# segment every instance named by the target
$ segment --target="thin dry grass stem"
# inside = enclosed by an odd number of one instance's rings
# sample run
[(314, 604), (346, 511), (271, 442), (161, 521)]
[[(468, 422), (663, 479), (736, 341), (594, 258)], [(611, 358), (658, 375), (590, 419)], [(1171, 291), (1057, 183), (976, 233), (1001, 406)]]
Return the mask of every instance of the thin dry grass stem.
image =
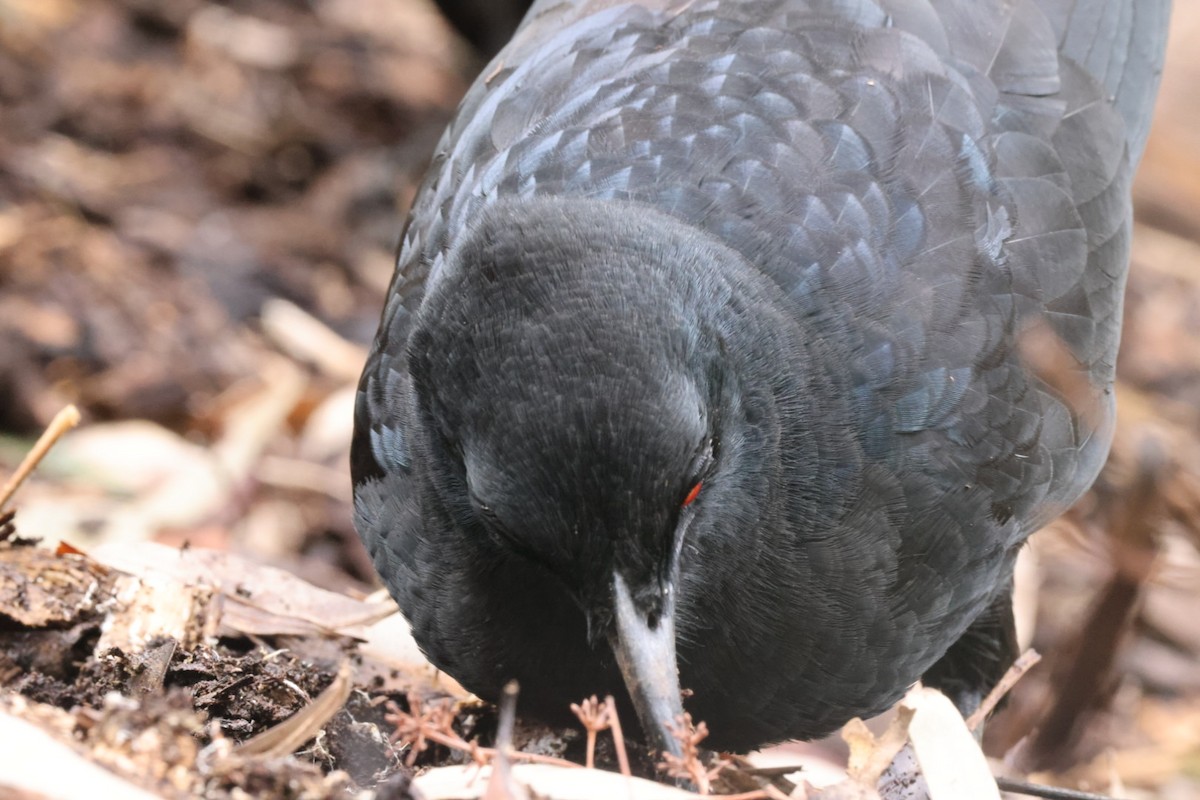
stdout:
[(632, 776), (623, 733), (616, 707), (614, 698), (609, 694), (605, 699), (608, 719), (613, 734), (614, 744), (620, 772), (626, 777)]
[(705, 768), (701, 756), (699, 745), (709, 734), (705, 722), (693, 723), (691, 715), (687, 712), (676, 718), (675, 723), (667, 726), (673, 737), (680, 743), (682, 755), (676, 756), (670, 753), (663, 753), (663, 761), (658, 765), (658, 769), (665, 772), (669, 777), (689, 780), (694, 785), (701, 796), (707, 796), (710, 792), (712, 782), (722, 770), (729, 766), (729, 761), (720, 760), (711, 768)]
[[(409, 694), (410, 711), (406, 712), (390, 701), (386, 702), (387, 710), (386, 720), (396, 728), (390, 740), (408, 745), (410, 749), (405, 761), (406, 765), (411, 767), (422, 752), (428, 748), (430, 742), (468, 754), (477, 765), (485, 766), (495, 758), (497, 751), (493, 748), (481, 747), (462, 738), (452, 727), (454, 719), (453, 701), (448, 699), (429, 704), (424, 703), (416, 694)], [(577, 763), (555, 757), (519, 752), (511, 752), (507, 754), (514, 762), (537, 763), (563, 767), (580, 768)]]
[(517, 681), (511, 680), (504, 688), (499, 706), (498, 725), (496, 738), (495, 755), (492, 761), (492, 771), (482, 800), (529, 800), (529, 792), (515, 781), (512, 775), (511, 758), (515, 753), (513, 745), (513, 737), (515, 725), (515, 712), (519, 687)]
[(768, 785), (761, 789), (736, 794), (724, 795), (719, 796), (720, 800), (793, 800), (789, 796), (773, 786)]
[(353, 668), (348, 660), (342, 662), (334, 679), (317, 697), (309, 702), (298, 712), (282, 722), (235, 746), (233, 752), (240, 756), (259, 756), (282, 757), (293, 752), (306, 742), (314, 738), (321, 729), (345, 706), (353, 688)]
[(79, 411), (74, 405), (68, 405), (58, 413), (20, 464), (15, 472), (0, 490), (0, 511), (2, 511), (22, 484), (36, 468), (46, 454), (63, 435), (77, 425), (81, 418)]
[(975, 731), (993, 711), (999, 703), (1025, 674), (1034, 666), (1041, 661), (1041, 655), (1032, 649), (1028, 649), (1018, 658), (984, 699), (976, 710), (967, 718), (966, 723), (969, 730)]
[(570, 708), (579, 720), (585, 729), (587, 737), (586, 761), (585, 766), (590, 769), (594, 767), (594, 757), (597, 734), (611, 727), (610, 718), (610, 706), (606, 703), (601, 703), (594, 695), (578, 704), (571, 704)]
[(1113, 800), (1111, 796), (1082, 791), (1042, 785), (1000, 777), (996, 777), (997, 785), (1002, 791), (1053, 800)]

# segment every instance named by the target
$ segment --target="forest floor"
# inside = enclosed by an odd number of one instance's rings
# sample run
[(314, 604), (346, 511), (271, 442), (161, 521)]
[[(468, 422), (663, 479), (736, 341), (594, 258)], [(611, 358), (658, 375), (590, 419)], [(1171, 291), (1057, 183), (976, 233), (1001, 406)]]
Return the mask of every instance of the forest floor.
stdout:
[[(56, 443), (0, 521), (0, 797), (491, 797), (604, 798), (629, 791), (603, 775), (491, 755), (499, 717), (424, 662), (390, 601), (380, 593), (351, 522), (348, 454), (354, 385), (381, 307), (403, 218), (436, 141), (479, 65), (423, 0), (0, 0), (0, 476), (11, 474), (62, 408), (77, 406), (83, 423)], [(1112, 458), (1096, 487), (1071, 513), (1035, 537), (1022, 562), (1016, 603), (1024, 642), (1043, 654), (986, 727), (985, 746), (995, 772), (1137, 800), (1200, 798), (1200, 124), (1200, 5), (1179, 3), (1159, 113), (1135, 191), (1138, 219), (1119, 370), (1119, 428)], [(874, 733), (778, 747), (753, 757), (723, 770), (714, 790), (766, 797), (832, 796), (864, 788), (845, 758), (877, 758), (889, 739), (878, 722)], [(500, 745), (550, 760), (584, 761), (587, 733), (522, 725)], [(619, 749), (608, 732), (599, 735), (599, 766), (613, 771)], [(686, 797), (682, 790), (638, 784), (637, 797)], [(657, 768), (629, 743), (634, 773), (652, 777)], [(803, 765), (787, 782), (768, 778)]]

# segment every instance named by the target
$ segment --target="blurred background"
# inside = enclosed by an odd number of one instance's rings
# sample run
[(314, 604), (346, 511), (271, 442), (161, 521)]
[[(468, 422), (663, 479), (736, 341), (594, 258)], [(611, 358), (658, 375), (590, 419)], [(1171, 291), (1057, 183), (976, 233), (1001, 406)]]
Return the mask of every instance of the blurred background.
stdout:
[[(9, 473), (59, 408), (75, 402), (85, 424), (57, 446), (16, 502), (21, 533), (88, 549), (104, 542), (147, 540), (235, 551), (287, 569), (323, 587), (362, 594), (375, 588), (370, 567), (351, 526), (348, 456), (354, 383), (378, 318), (402, 222), (437, 138), (481, 63), (424, 0), (0, 0), (0, 472)], [(1136, 188), (1138, 222), (1120, 369), (1121, 426), (1112, 461), (1097, 487), (1073, 513), (1036, 538), (1026, 561), (1017, 604), (1028, 638), (1047, 658), (1022, 682), (987, 734), (991, 752), (1104, 789), (1163, 799), (1200, 797), (1200, 123), (1200, 3), (1178, 1), (1159, 113)]]

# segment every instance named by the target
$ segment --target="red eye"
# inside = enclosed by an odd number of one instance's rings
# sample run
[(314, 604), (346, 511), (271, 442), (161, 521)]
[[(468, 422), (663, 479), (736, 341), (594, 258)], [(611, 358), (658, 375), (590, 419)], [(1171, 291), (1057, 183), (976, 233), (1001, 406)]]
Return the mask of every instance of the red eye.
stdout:
[(702, 486), (702, 482), (697, 482), (690, 490), (683, 500), (682, 506), (686, 507), (695, 501), (699, 494)]

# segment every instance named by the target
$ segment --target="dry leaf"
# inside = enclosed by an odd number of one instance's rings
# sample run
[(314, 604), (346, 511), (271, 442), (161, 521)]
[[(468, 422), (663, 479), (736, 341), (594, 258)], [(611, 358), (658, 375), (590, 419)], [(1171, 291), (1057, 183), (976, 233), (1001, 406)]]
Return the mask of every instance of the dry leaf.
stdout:
[(144, 579), (163, 574), (183, 586), (210, 586), (223, 598), (220, 619), (221, 630), (236, 635), (338, 635), (365, 640), (370, 625), (395, 613), (395, 606), (390, 602), (371, 603), (319, 588), (283, 570), (258, 564), (232, 553), (196, 548), (181, 550), (154, 543), (115, 543), (96, 548), (91, 555), (101, 563)]
[[(616, 773), (597, 770), (575, 769), (536, 764), (521, 764), (512, 766), (512, 774), (515, 781), (528, 788), (533, 796), (551, 798), (555, 800), (696, 800), (697, 795), (672, 787), (639, 778), (628, 778)], [(434, 768), (414, 779), (413, 785), (425, 800), (481, 800), (491, 779), (491, 768), (458, 767)]]
[(916, 687), (908, 693), (901, 705), (915, 711), (908, 729), (909, 738), (929, 790), (930, 800), (1000, 800), (999, 792), (985, 757), (959, 711), (946, 696), (934, 689)]
[(57, 740), (44, 730), (26, 719), (31, 704), (19, 697), (14, 697), (0, 708), (0, 742), (4, 743), (3, 775), (0, 779), (0, 795), (21, 797), (52, 798), (120, 798), (124, 800), (159, 800), (159, 795), (152, 794), (99, 766), (72, 747)]
[(112, 579), (106, 571), (84, 556), (70, 554), (60, 555), (42, 547), (12, 545), (3, 542), (0, 546), (0, 614), (28, 627), (71, 624), (81, 615), (93, 610), (102, 593), (98, 591), (103, 583)]

